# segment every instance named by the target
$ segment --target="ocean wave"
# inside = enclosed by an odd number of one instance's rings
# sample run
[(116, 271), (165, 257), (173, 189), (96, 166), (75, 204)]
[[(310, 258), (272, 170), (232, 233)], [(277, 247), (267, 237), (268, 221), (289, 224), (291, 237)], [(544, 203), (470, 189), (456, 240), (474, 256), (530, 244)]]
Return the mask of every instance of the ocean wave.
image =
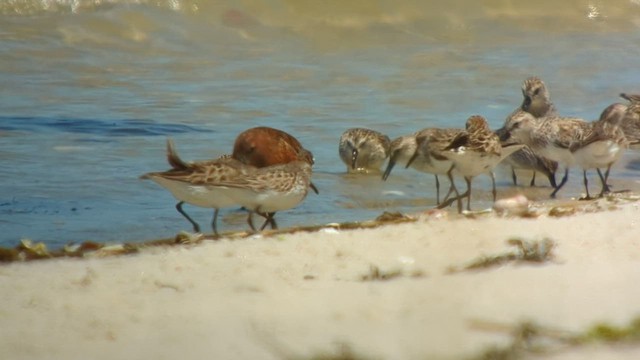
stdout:
[(547, 34), (574, 32), (587, 32), (636, 31), (640, 25), (640, 0), (614, 0), (610, 1), (570, 0), (560, 2), (548, 0), (533, 2), (453, 0), (446, 3), (433, 0), (370, 1), (366, 0), (343, 1), (333, 0), (319, 1), (275, 0), (267, 2), (250, 0), (239, 1), (227, 0), (214, 1), (202, 0), (7, 0), (0, 2), (3, 37), (23, 43), (42, 37), (60, 36), (63, 43), (75, 46), (136, 49), (142, 44), (171, 51), (184, 51), (184, 46), (234, 46), (239, 42), (282, 44), (297, 44), (297, 40), (320, 49), (348, 49), (359, 47), (422, 43), (435, 41), (456, 42), (482, 41), (492, 43), (509, 42), (523, 32)]
[(537, 21), (540, 26), (547, 26), (550, 19), (562, 19), (570, 22), (599, 22), (618, 23), (622, 21), (636, 22), (640, 14), (640, 0), (613, 0), (609, 1), (577, 0), (558, 1), (544, 0), (534, 2), (454, 0), (446, 2), (431, 0), (370, 1), (364, 0), (342, 1), (338, 0), (316, 1), (276, 0), (267, 2), (247, 0), (243, 1), (227, 0), (218, 1), (200, 0), (6, 0), (0, 3), (0, 13), (4, 15), (86, 14), (108, 10), (118, 7), (138, 8), (139, 12), (151, 7), (211, 19), (232, 27), (244, 27), (259, 24), (265, 26), (298, 29), (322, 27), (341, 29), (363, 29), (379, 26), (401, 26), (430, 21), (447, 23), (452, 27), (463, 26), (466, 22), (476, 19), (517, 21), (526, 24)]
[(0, 116), (0, 130), (5, 131), (22, 131), (45, 132), (53, 130), (63, 132), (103, 136), (107, 137), (138, 136), (165, 136), (193, 132), (211, 132), (210, 129), (182, 124), (168, 123), (160, 123), (152, 120), (130, 119), (101, 120), (97, 119), (74, 119), (39, 117), (8, 117)]
[(4, 15), (26, 15), (51, 14), (88, 13), (112, 8), (116, 6), (130, 6), (135, 5), (152, 6), (179, 11), (184, 10), (195, 3), (191, 1), (179, 0), (156, 0), (152, 1), (142, 0), (5, 0), (0, 5), (0, 13)]

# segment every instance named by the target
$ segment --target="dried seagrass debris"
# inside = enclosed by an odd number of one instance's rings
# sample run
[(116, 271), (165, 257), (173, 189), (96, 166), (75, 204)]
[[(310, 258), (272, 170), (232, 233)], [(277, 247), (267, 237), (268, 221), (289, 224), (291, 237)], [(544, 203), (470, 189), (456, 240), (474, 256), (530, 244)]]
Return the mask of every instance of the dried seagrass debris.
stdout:
[(640, 317), (635, 317), (627, 326), (618, 326), (603, 322), (596, 324), (575, 338), (578, 343), (596, 343), (600, 342), (609, 343), (640, 343)]
[[(199, 243), (207, 239), (213, 240), (223, 238), (229, 240), (242, 239), (256, 235), (246, 231), (239, 231), (223, 233), (218, 237), (206, 234), (183, 232), (172, 238), (159, 239), (138, 243), (126, 243), (110, 245), (89, 241), (78, 244), (69, 244), (57, 250), (50, 251), (43, 242), (34, 243), (33, 241), (25, 239), (15, 248), (0, 248), (0, 262), (26, 261), (64, 257), (97, 257), (121, 255), (134, 253), (144, 248), (160, 246), (172, 246)], [(399, 213), (389, 213), (385, 212), (378, 219), (359, 222), (353, 222), (337, 223), (326, 225), (299, 226), (283, 229), (267, 230), (260, 233), (261, 237), (271, 237), (300, 232), (317, 232), (329, 228), (336, 231), (358, 229), (369, 229), (389, 224), (417, 221), (416, 218)]]
[(402, 270), (398, 268), (395, 268), (387, 270), (381, 270), (378, 266), (374, 265), (370, 265), (368, 273), (365, 274), (360, 277), (360, 281), (381, 281), (388, 280), (402, 276), (403, 274)]
[(406, 215), (399, 212), (389, 212), (385, 211), (374, 220), (377, 222), (388, 222), (405, 221), (409, 221), (413, 219)]
[(381, 269), (379, 266), (371, 264), (368, 272), (360, 276), (359, 280), (364, 282), (369, 281), (385, 281), (401, 277), (420, 278), (425, 276), (425, 274), (422, 270), (416, 269), (411, 270), (405, 269), (401, 267), (394, 267), (387, 269)]
[(553, 255), (552, 251), (555, 246), (555, 242), (547, 238), (540, 240), (529, 241), (517, 238), (507, 240), (508, 244), (515, 247), (516, 249), (493, 255), (483, 255), (472, 261), (468, 264), (461, 267), (457, 267), (453, 266), (448, 269), (446, 273), (456, 273), (464, 271), (471, 271), (491, 268), (509, 263), (544, 263), (553, 259)]
[(626, 325), (619, 326), (604, 322), (593, 325), (583, 331), (574, 332), (543, 326), (531, 321), (525, 321), (512, 325), (486, 321), (472, 321), (471, 326), (476, 330), (506, 333), (511, 337), (508, 344), (501, 346), (492, 345), (481, 353), (468, 359), (483, 360), (496, 359), (513, 360), (527, 358), (531, 355), (550, 355), (559, 353), (568, 349), (574, 349), (595, 344), (606, 345), (632, 344), (636, 345), (640, 344), (640, 317), (636, 317)]
[(571, 216), (577, 213), (577, 208), (575, 207), (563, 206), (554, 206), (549, 210), (548, 215), (548, 216), (557, 218), (562, 217)]

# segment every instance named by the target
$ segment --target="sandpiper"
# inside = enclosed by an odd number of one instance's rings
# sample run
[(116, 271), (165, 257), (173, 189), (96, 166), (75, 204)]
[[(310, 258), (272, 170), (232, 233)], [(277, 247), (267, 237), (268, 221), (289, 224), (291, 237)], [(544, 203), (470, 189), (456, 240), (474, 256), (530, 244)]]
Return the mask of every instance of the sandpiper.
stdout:
[(299, 141), (291, 135), (281, 130), (269, 127), (260, 126), (248, 129), (239, 134), (235, 139), (232, 156), (235, 159), (243, 163), (257, 167), (262, 167), (287, 163), (298, 160), (305, 161), (312, 165), (314, 164), (314, 159), (312, 153), (303, 147)]
[[(603, 196), (605, 193), (610, 191), (607, 182), (611, 166), (620, 159), (621, 155), (628, 146), (628, 142), (620, 125), (624, 117), (616, 116), (606, 116), (590, 124), (590, 128), (579, 138), (570, 145), (569, 150), (572, 152), (576, 162), (583, 170), (583, 176), (586, 193), (585, 199), (591, 199), (588, 187), (588, 182), (586, 174), (588, 169), (596, 169), (602, 182), (602, 188), (599, 197)], [(606, 168), (604, 176), (601, 172), (600, 168)]]
[[(471, 190), (471, 184), (474, 177), (485, 172), (492, 178), (492, 189), (493, 201), (496, 201), (496, 192), (495, 179), (493, 171), (496, 165), (506, 157), (523, 147), (523, 145), (514, 145), (504, 149), (501, 145), (499, 137), (491, 130), (485, 118), (479, 115), (475, 115), (468, 118), (466, 123), (465, 130), (460, 132), (442, 149), (441, 154), (450, 159), (453, 163), (448, 172), (449, 181), (450, 180), (458, 202), (458, 211), (462, 213), (462, 206), (461, 199), (467, 196), (467, 210), (470, 210)], [(455, 186), (452, 175), (454, 170), (464, 177), (467, 185), (467, 190), (464, 194), (460, 195)]]
[(577, 163), (573, 154), (569, 149), (572, 143), (584, 137), (584, 134), (590, 130), (591, 125), (583, 120), (578, 118), (570, 118), (555, 116), (549, 116), (540, 118), (536, 118), (531, 114), (525, 111), (521, 111), (514, 114), (510, 117), (505, 125), (506, 135), (506, 139), (512, 139), (526, 145), (538, 154), (549, 159), (557, 162), (565, 166), (565, 173), (559, 185), (558, 183), (550, 197), (555, 197), (557, 193), (568, 180), (568, 176), (569, 168)]
[(252, 170), (222, 179), (217, 179), (209, 183), (209, 187), (224, 189), (229, 197), (249, 211), (248, 223), (252, 230), (256, 230), (253, 224), (252, 217), (253, 213), (257, 213), (267, 219), (266, 223), (259, 230), (264, 230), (268, 222), (274, 230), (277, 226), (274, 219), (275, 212), (290, 209), (298, 205), (306, 196), (310, 187), (317, 193), (317, 189), (311, 182), (312, 167), (308, 162), (297, 160), (289, 163), (269, 166), (260, 168), (252, 168)]
[(379, 172), (382, 165), (389, 155), (389, 151), (390, 141), (389, 137), (377, 131), (364, 128), (352, 128), (347, 130), (341, 135), (339, 143), (339, 155), (341, 159), (345, 164), (349, 173), (362, 173)]
[(640, 149), (640, 95), (636, 94), (632, 95), (624, 93), (620, 96), (630, 101), (630, 104), (625, 108), (620, 125), (629, 143), (629, 147), (635, 149)]
[(528, 78), (524, 81), (522, 86), (523, 102), (520, 107), (519, 110), (525, 111), (537, 118), (554, 115), (556, 115), (555, 107), (550, 98), (550, 94), (544, 82), (538, 77), (533, 76)]
[[(529, 77), (524, 81), (522, 86), (523, 102), (513, 113), (509, 115), (505, 121), (505, 125), (509, 122), (511, 117), (515, 116), (518, 112), (523, 111), (531, 113), (535, 118), (556, 115), (555, 107), (551, 101), (549, 92), (541, 79), (537, 77)], [(517, 186), (517, 180), (516, 169), (532, 170), (533, 174), (530, 182), (530, 186), (535, 186), (536, 172), (542, 172), (548, 179), (552, 187), (556, 187), (555, 173), (558, 166), (557, 162), (545, 158), (536, 153), (528, 147), (525, 147), (505, 159), (505, 162), (511, 166), (513, 183)], [(503, 141), (506, 134), (504, 125), (501, 129), (495, 131)]]
[[(311, 165), (314, 165), (314, 158), (312, 153), (303, 147), (298, 139), (286, 132), (278, 129), (264, 126), (260, 126), (245, 130), (236, 137), (233, 149), (232, 157), (245, 164), (254, 166), (259, 168), (289, 163), (295, 161), (304, 161)], [(318, 191), (314, 184), (310, 183), (311, 188), (318, 194)], [(265, 225), (270, 222), (273, 228), (274, 223), (267, 218)], [(272, 218), (274, 214), (269, 215)]]
[[(436, 199), (438, 206), (440, 203), (440, 187), (438, 175), (446, 175), (452, 164), (449, 159), (439, 154), (440, 149), (450, 142), (453, 137), (462, 130), (458, 129), (448, 129), (426, 128), (413, 134), (399, 137), (393, 140), (390, 146), (390, 153), (389, 162), (383, 176), (383, 180), (387, 179), (396, 163), (404, 163), (406, 168), (410, 167), (422, 172), (433, 174), (436, 182)], [(452, 189), (451, 187), (445, 199), (450, 195)]]
[(185, 202), (196, 206), (207, 208), (214, 208), (214, 215), (211, 223), (214, 234), (218, 235), (216, 223), (219, 209), (232, 206), (238, 205), (237, 201), (230, 197), (225, 189), (218, 187), (210, 187), (209, 183), (218, 181), (249, 172), (252, 168), (226, 156), (211, 161), (191, 162), (185, 162), (177, 155), (172, 139), (167, 139), (167, 159), (172, 169), (162, 172), (153, 172), (142, 175), (140, 179), (151, 179), (171, 192), (175, 198), (179, 201), (176, 205), (177, 211), (185, 217), (192, 225), (195, 232), (200, 232), (200, 226), (181, 208)]

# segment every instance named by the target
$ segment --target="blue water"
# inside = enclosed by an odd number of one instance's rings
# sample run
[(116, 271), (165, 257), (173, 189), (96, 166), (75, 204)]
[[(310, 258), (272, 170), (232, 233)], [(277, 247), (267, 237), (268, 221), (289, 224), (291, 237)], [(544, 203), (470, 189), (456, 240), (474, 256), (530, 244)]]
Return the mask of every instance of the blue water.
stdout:
[[(208, 159), (230, 152), (236, 134), (250, 127), (264, 125), (280, 128), (296, 136), (315, 156), (314, 181), (321, 195), (310, 194), (301, 206), (276, 215), (280, 227), (370, 219), (386, 210), (417, 212), (433, 206), (435, 193), (433, 177), (397, 167), (386, 183), (375, 176), (348, 177), (336, 151), (340, 134), (349, 127), (366, 126), (396, 137), (430, 126), (462, 127), (468, 115), (483, 114), (495, 129), (521, 101), (520, 83), (533, 74), (544, 79), (561, 114), (593, 119), (622, 92), (640, 92), (640, 72), (636, 71), (640, 52), (640, 7), (633, 2), (617, 1), (602, 5), (597, 16), (587, 2), (541, 3), (534, 9), (459, 1), (447, 8), (434, 2), (389, 2), (372, 12), (365, 5), (328, 9), (289, 8), (279, 1), (269, 8), (238, 7), (232, 2), (210, 3), (193, 1), (142, 4), (133, 5), (126, 1), (78, 2), (84, 5), (73, 9), (61, 1), (57, 9), (46, 9), (36, 0), (28, 7), (0, 5), (0, 161), (0, 246), (12, 246), (24, 237), (56, 246), (78, 241), (138, 241), (169, 236), (191, 227), (174, 209), (175, 199), (156, 184), (137, 179), (143, 172), (166, 170), (165, 139), (172, 136), (183, 159)], [(614, 189), (637, 186), (639, 154), (630, 150), (612, 173)], [(549, 189), (512, 188), (508, 171), (498, 169), (499, 197), (525, 190), (533, 197), (545, 197)], [(246, 229), (245, 214), (239, 209), (223, 210), (220, 226), (225, 231)], [(474, 208), (490, 207), (489, 179), (481, 176), (474, 185)], [(575, 170), (560, 197), (577, 197), (583, 192), (580, 173)], [(213, 211), (184, 206), (205, 229)], [(472, 5), (476, 11), (466, 12), (454, 4)]]

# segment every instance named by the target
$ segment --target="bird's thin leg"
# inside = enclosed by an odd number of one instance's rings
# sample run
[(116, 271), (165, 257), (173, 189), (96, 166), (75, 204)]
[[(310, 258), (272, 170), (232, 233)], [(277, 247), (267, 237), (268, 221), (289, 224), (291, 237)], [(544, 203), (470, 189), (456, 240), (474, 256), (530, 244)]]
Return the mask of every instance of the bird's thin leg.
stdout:
[[(471, 191), (472, 177), (465, 177), (465, 180), (467, 184), (467, 211), (470, 211)], [(459, 210), (460, 214), (462, 212), (460, 207), (459, 206)]]
[(557, 185), (555, 176), (555, 172), (551, 172), (547, 175), (550, 185), (555, 188)]
[(194, 230), (194, 232), (198, 233), (200, 232), (200, 228), (198, 224), (182, 209), (182, 205), (184, 204), (184, 201), (181, 201), (176, 204), (176, 208), (178, 212), (184, 216), (192, 225)]
[(530, 183), (530, 187), (534, 187), (535, 185), (536, 175), (536, 171), (533, 171), (533, 173), (532, 178)]
[(557, 197), (556, 196), (556, 193), (564, 186), (568, 179), (568, 175), (569, 169), (567, 166), (565, 169), (565, 173), (561, 181), (551, 194), (550, 196), (553, 198)]
[(247, 220), (248, 224), (253, 232), (255, 233), (256, 231), (256, 229), (253, 223), (252, 214), (253, 216), (253, 211), (249, 211), (249, 214)]
[(511, 167), (512, 173), (512, 177), (513, 185), (516, 186), (517, 186), (517, 174), (516, 176), (515, 168), (513, 167)]
[(278, 227), (274, 217), (275, 216), (275, 212), (270, 212), (272, 213), (269, 213), (271, 228), (275, 230), (276, 229), (278, 229)]
[(600, 178), (602, 182), (602, 189), (600, 195), (602, 197), (605, 193), (609, 193), (611, 191), (610, 188), (607, 183), (611, 166), (611, 164), (610, 163), (607, 167), (607, 171), (606, 169), (604, 176), (602, 173), (600, 169), (598, 167), (597, 171)]
[(439, 192), (440, 186), (439, 179), (437, 174), (433, 176), (435, 176), (436, 186), (437, 201), (437, 205), (441, 204), (440, 203), (440, 190)]
[[(448, 171), (447, 176), (450, 182), (450, 187), (446, 197), (441, 204), (437, 206), (438, 209), (442, 209), (449, 206), (455, 201), (460, 201), (460, 196), (453, 179), (452, 171), (454, 167), (453, 164)], [(455, 198), (449, 199), (449, 197), (452, 192), (456, 194)]]
[(265, 221), (259, 230), (262, 231), (267, 227), (265, 226), (270, 225), (272, 230), (273, 229), (277, 229), (277, 225), (274, 218), (275, 214), (275, 212), (268, 213), (264, 213), (258, 212), (258, 214), (264, 217)]
[(497, 197), (496, 184), (495, 180), (495, 176), (493, 172), (491, 171), (489, 174), (491, 178), (492, 182), (492, 188), (493, 202), (495, 202)]
[(580, 200), (587, 200), (591, 199), (589, 192), (588, 186), (587, 171), (585, 170), (583, 170), (583, 182), (585, 187), (586, 193), (586, 197), (585, 197)]
[(602, 187), (601, 192), (599, 195), (601, 198), (605, 193), (609, 193), (611, 191), (610, 188), (607, 183), (610, 171), (611, 165), (612, 164), (609, 164), (606, 171), (605, 172), (604, 177), (601, 173), (600, 169), (597, 169), (601, 179), (602, 183)]
[(217, 227), (216, 224), (219, 211), (219, 209), (217, 208), (215, 208), (213, 217), (211, 225), (212, 225), (212, 229), (216, 237), (220, 236), (219, 235), (217, 231)]
[[(451, 182), (447, 193), (440, 204), (442, 204), (450, 200), (449, 199), (449, 198), (454, 191), (454, 189), (452, 185), (450, 185), (454, 183)], [(451, 203), (452, 202), (449, 202), (449, 206)], [(438, 207), (441, 208), (443, 207)]]

